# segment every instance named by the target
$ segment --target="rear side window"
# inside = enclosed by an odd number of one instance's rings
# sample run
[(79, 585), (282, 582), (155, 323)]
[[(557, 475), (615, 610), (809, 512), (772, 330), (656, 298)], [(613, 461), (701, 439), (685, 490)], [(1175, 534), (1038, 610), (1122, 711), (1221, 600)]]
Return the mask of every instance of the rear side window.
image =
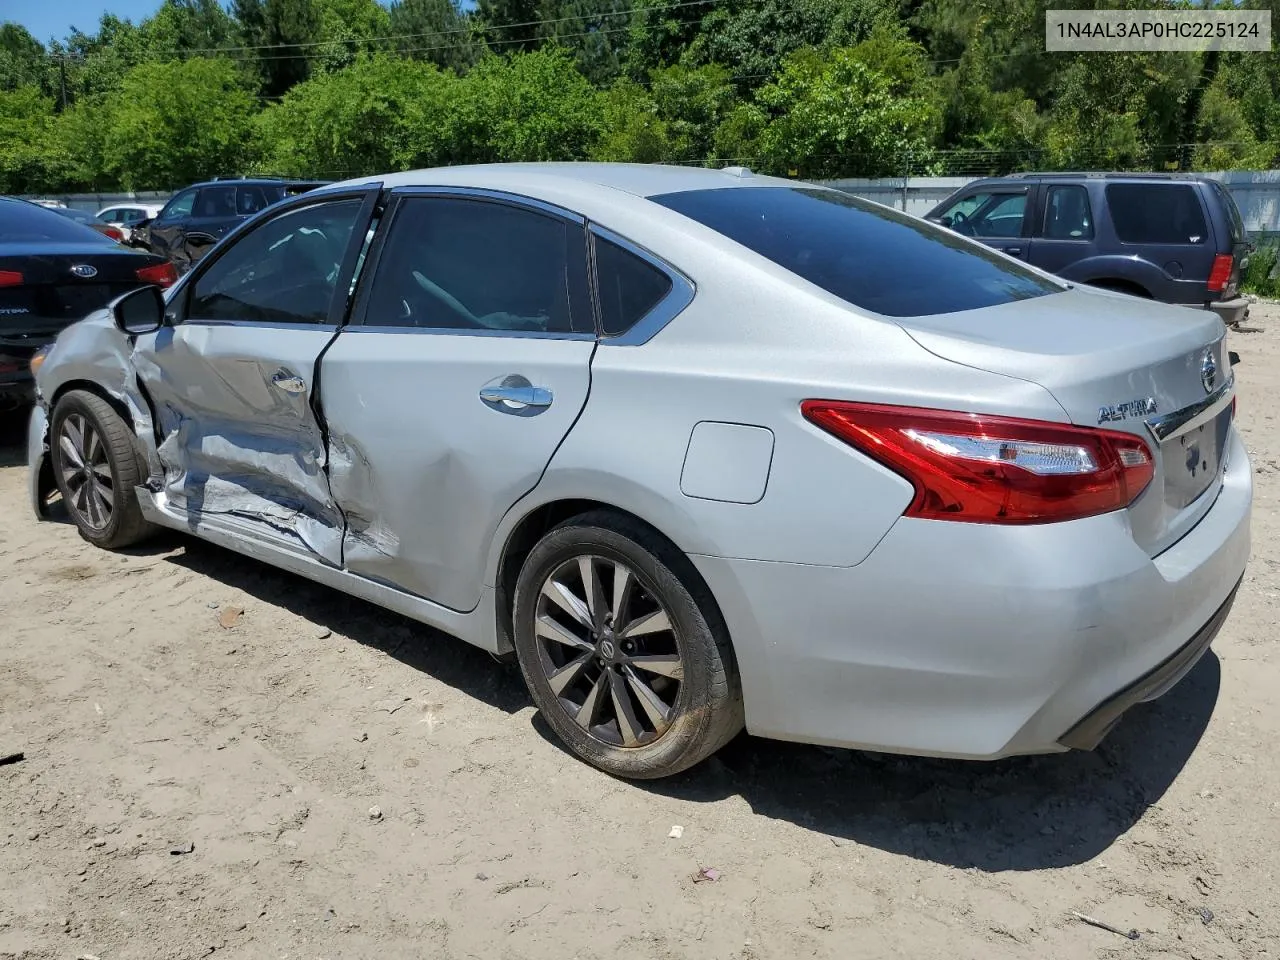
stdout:
[(1194, 186), (1184, 183), (1109, 183), (1105, 189), (1108, 206), (1117, 237), (1122, 243), (1145, 244), (1204, 244), (1207, 239), (1207, 228), (1202, 209)]
[(1059, 292), (1062, 287), (953, 232), (899, 212), (833, 190), (781, 187), (754, 187), (688, 191), (649, 198), (720, 233), (851, 304), (886, 316), (927, 316), (992, 306)]
[(272, 201), (268, 197), (266, 189), (260, 185), (238, 187), (236, 193), (237, 213), (241, 215), (249, 215), (260, 211), (270, 205)]
[(111, 244), (115, 243), (100, 233), (68, 217), (33, 204), (15, 200), (0, 199), (0, 241), (48, 241)]
[(595, 241), (596, 267), (603, 335), (615, 336), (626, 332), (654, 308), (672, 290), (672, 281), (665, 272), (610, 241), (597, 237)]

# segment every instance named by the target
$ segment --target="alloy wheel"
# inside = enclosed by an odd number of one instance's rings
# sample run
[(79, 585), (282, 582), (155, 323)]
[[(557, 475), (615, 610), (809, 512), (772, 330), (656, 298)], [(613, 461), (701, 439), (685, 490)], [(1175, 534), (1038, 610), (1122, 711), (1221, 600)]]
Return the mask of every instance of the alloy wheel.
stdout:
[(106, 447), (93, 423), (80, 413), (71, 413), (63, 420), (58, 439), (62, 474), (70, 499), (70, 505), (87, 526), (96, 531), (105, 529), (111, 521), (114, 499), (114, 483)]
[(543, 582), (536, 602), (534, 630), (540, 663), (551, 690), (568, 716), (592, 737), (612, 747), (641, 747), (655, 742), (672, 725), (684, 672), (681, 645), (666, 607), (627, 564), (610, 558), (582, 554), (559, 565)]

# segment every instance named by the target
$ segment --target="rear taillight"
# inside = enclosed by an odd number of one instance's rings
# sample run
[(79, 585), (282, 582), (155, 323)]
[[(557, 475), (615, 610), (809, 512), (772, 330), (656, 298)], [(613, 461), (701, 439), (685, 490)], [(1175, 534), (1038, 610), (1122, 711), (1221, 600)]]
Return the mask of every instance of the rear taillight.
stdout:
[(1234, 264), (1234, 259), (1232, 255), (1220, 254), (1214, 258), (1207, 282), (1207, 290), (1212, 293), (1222, 292), (1228, 283)]
[(1149, 447), (1135, 435), (1049, 422), (917, 408), (810, 399), (802, 404), (802, 414), (811, 422), (911, 481), (916, 492), (905, 516), (976, 523), (1025, 524), (1065, 521), (1123, 509), (1135, 500), (1154, 476), (1154, 464)]
[(102, 227), (102, 233), (106, 236), (118, 242), (122, 242), (124, 238), (123, 232), (117, 228), (110, 226)]
[(9, 287), (22, 285), (24, 281), (23, 274), (17, 271), (0, 270), (0, 288), (5, 287)]
[(177, 270), (170, 260), (163, 263), (141, 268), (137, 272), (138, 279), (150, 284), (154, 284), (163, 287), (168, 287), (177, 281)]

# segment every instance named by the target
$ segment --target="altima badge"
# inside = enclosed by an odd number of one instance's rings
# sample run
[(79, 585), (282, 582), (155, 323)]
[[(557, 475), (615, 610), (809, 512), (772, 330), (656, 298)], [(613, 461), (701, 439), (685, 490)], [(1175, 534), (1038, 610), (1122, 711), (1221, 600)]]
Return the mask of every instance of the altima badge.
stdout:
[(97, 267), (87, 264), (74, 264), (70, 269), (75, 276), (86, 279), (95, 277), (98, 273)]
[(1217, 366), (1212, 347), (1205, 352), (1201, 368), (1201, 378), (1202, 384), (1206, 393), (1212, 393), (1216, 385), (1217, 377)]
[(1148, 416), (1157, 413), (1158, 405), (1154, 397), (1147, 398), (1138, 398), (1118, 404), (1099, 407), (1098, 424)]

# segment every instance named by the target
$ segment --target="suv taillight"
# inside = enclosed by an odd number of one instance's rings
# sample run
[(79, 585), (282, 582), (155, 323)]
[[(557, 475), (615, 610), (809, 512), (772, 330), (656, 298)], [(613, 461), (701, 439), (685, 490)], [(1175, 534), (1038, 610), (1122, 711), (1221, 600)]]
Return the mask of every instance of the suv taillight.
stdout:
[(16, 271), (4, 270), (0, 270), (0, 287), (21, 286), (24, 281), (23, 273)]
[(1149, 448), (1139, 437), (1129, 434), (1050, 422), (918, 408), (809, 399), (800, 406), (806, 419), (907, 479), (916, 490), (906, 516), (975, 523), (1026, 524), (1066, 521), (1123, 509), (1133, 502), (1151, 481), (1155, 465)]
[(1234, 259), (1232, 255), (1220, 254), (1214, 258), (1207, 282), (1207, 291), (1213, 293), (1219, 293), (1223, 291), (1229, 280), (1234, 264)]

